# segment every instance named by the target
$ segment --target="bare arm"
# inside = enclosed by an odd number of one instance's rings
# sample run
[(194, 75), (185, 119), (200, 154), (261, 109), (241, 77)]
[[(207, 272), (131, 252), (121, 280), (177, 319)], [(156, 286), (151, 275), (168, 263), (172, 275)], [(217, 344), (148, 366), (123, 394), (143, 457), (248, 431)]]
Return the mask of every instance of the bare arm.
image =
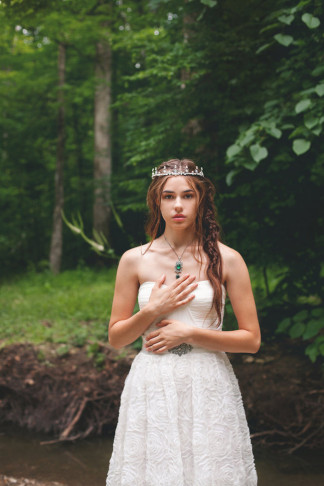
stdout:
[(118, 349), (136, 340), (146, 329), (156, 317), (152, 308), (148, 306), (132, 316), (136, 301), (139, 285), (137, 274), (136, 260), (135, 250), (130, 250), (123, 255), (120, 261), (117, 272), (111, 316), (109, 324), (109, 341), (112, 346)]
[(230, 352), (254, 353), (258, 351), (260, 346), (261, 336), (255, 303), (248, 271), (246, 264), (240, 254), (232, 250), (231, 254), (226, 260), (226, 280), (227, 290), (238, 325), (239, 329), (233, 331), (221, 332), (205, 329), (192, 328), (192, 330), (190, 342), (208, 349)]
[(109, 325), (109, 341), (112, 346), (116, 348), (120, 348), (131, 343), (144, 333), (154, 320), (166, 314), (175, 308), (187, 303), (195, 296), (191, 293), (197, 285), (192, 283), (194, 279), (185, 274), (176, 282), (168, 287), (162, 287), (165, 280), (164, 275), (155, 283), (148, 304), (136, 314), (132, 315), (136, 301), (139, 285), (137, 268), (139, 256), (136, 251), (138, 249), (132, 249), (125, 253), (121, 258), (117, 272), (114, 297), (112, 307), (111, 317)]

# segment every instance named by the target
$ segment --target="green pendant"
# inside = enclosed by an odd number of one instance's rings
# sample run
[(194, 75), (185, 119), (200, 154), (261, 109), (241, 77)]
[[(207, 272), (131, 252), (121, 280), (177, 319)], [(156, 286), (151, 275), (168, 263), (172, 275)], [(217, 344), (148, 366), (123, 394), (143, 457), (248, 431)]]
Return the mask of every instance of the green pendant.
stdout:
[(179, 259), (176, 263), (174, 268), (175, 269), (176, 277), (176, 278), (180, 278), (180, 276), (183, 266), (182, 261)]

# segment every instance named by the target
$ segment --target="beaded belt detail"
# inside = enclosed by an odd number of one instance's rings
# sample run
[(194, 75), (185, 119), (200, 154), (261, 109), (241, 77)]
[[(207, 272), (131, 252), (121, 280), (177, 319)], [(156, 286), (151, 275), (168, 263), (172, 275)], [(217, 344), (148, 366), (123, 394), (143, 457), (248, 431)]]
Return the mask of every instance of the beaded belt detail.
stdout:
[(192, 345), (184, 343), (181, 344), (168, 350), (169, 354), (170, 353), (176, 354), (180, 356), (184, 354), (186, 354), (192, 351), (193, 348)]

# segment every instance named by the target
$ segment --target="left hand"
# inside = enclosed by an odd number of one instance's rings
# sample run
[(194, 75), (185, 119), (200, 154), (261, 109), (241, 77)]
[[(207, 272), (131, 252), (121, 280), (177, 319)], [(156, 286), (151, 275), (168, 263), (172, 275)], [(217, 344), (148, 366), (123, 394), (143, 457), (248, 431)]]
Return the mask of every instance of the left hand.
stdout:
[(187, 325), (180, 321), (169, 319), (165, 319), (155, 325), (159, 328), (159, 329), (150, 333), (146, 338), (145, 348), (149, 351), (155, 353), (162, 353), (183, 343), (189, 338), (190, 332), (190, 326)]

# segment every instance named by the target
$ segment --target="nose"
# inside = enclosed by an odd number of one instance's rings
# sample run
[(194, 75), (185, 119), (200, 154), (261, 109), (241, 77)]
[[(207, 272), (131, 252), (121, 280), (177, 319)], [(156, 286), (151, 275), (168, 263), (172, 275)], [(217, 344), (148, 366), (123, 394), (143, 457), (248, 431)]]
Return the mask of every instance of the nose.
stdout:
[(181, 198), (182, 197), (178, 196), (175, 198), (175, 202), (174, 206), (176, 211), (179, 212), (182, 210), (182, 205)]

